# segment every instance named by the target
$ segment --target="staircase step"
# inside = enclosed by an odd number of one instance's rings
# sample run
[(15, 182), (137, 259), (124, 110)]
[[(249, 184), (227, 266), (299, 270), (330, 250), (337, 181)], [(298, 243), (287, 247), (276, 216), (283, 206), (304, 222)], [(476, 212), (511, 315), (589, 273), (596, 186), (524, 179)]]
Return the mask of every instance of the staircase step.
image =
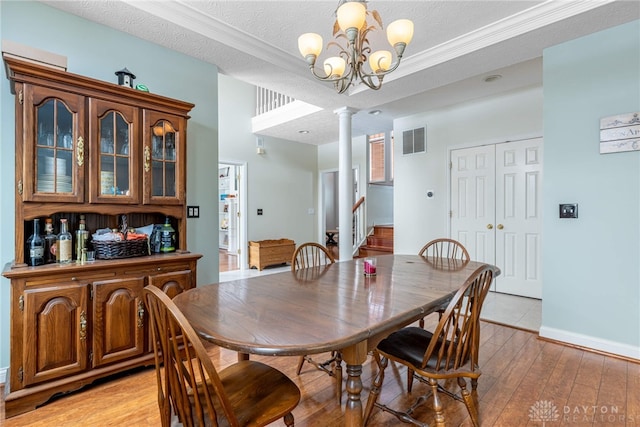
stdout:
[(359, 247), (356, 257), (360, 258), (370, 256), (393, 254), (394, 238), (394, 230), (393, 225), (374, 225), (372, 234), (367, 236), (366, 243)]
[(385, 255), (393, 253), (393, 248), (383, 247), (378, 247), (366, 245), (362, 245), (359, 249), (358, 257), (363, 257), (379, 255)]
[(394, 231), (393, 225), (375, 225), (373, 229), (373, 235), (376, 236), (383, 237), (387, 237), (393, 239)]
[(372, 235), (367, 237), (367, 246), (393, 248), (393, 238), (377, 236), (376, 235)]

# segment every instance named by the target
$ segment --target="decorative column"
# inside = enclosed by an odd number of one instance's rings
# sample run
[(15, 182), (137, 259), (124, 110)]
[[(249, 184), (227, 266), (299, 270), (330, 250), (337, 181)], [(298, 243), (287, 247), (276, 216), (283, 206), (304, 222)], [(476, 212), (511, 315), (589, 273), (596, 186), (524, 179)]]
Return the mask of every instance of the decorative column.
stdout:
[(339, 261), (350, 260), (353, 258), (353, 214), (352, 210), (353, 204), (353, 183), (352, 160), (352, 115), (358, 111), (348, 107), (343, 107), (334, 111), (339, 117), (339, 183), (338, 187), (339, 191)]

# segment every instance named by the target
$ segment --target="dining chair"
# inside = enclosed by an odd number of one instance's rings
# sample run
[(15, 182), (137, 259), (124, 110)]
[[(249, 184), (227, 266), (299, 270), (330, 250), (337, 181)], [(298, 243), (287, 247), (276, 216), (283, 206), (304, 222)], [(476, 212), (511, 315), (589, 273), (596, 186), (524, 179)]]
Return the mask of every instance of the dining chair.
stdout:
[[(477, 406), (472, 395), (467, 389), (467, 379), (477, 379), (481, 374), (478, 364), (478, 358), (481, 308), (493, 278), (493, 268), (487, 265), (483, 265), (474, 271), (456, 293), (449, 303), (433, 332), (417, 327), (407, 327), (393, 333), (379, 343), (373, 353), (376, 362), (379, 368), (371, 389), (364, 414), (365, 425), (369, 419), (374, 406), (392, 414), (402, 421), (421, 426), (427, 425), (412, 417), (413, 410), (432, 395), (436, 425), (445, 426), (443, 405), (439, 395), (442, 393), (464, 403), (474, 426), (479, 426)], [(386, 368), (389, 360), (405, 366), (411, 373), (411, 382), (414, 377), (430, 386), (427, 394), (419, 397), (409, 409), (402, 411), (396, 410), (378, 402)], [(437, 381), (456, 378), (461, 394), (456, 394), (442, 387)]]
[[(291, 270), (297, 277), (304, 271), (312, 271), (311, 278), (315, 275), (319, 267), (328, 266), (335, 263), (335, 259), (327, 248), (315, 242), (306, 242), (297, 247), (293, 255), (291, 265)], [(296, 374), (300, 374), (305, 361), (311, 364), (316, 368), (328, 374), (336, 379), (336, 393), (338, 402), (341, 402), (342, 396), (342, 354), (338, 351), (332, 351), (329, 359), (321, 362), (319, 362), (307, 355), (301, 356), (299, 359)]]
[[(459, 260), (463, 262), (468, 262), (470, 258), (468, 251), (459, 241), (447, 238), (439, 238), (430, 241), (422, 247), (418, 253), (419, 255), (444, 268), (446, 264), (447, 267)], [(419, 320), (419, 326), (424, 329), (424, 318)], [(446, 306), (437, 310), (440, 316), (441, 316)]]
[(320, 244), (313, 242), (307, 242), (298, 246), (293, 253), (291, 264), (291, 271), (294, 272), (300, 269), (312, 267), (316, 267), (335, 263), (335, 259), (327, 248)]
[(200, 426), (264, 426), (282, 418), (287, 426), (295, 426), (292, 411), (300, 401), (300, 390), (285, 374), (263, 363), (247, 360), (238, 362), (221, 370), (217, 371), (197, 334), (171, 299), (157, 287), (147, 286), (143, 290), (144, 299), (150, 318), (150, 328), (155, 360), (158, 389), (158, 403), (163, 427), (168, 427), (178, 421), (185, 427)]
[(419, 255), (424, 257), (445, 258), (454, 259), (469, 260), (470, 256), (466, 248), (459, 241), (448, 238), (439, 238), (430, 241), (422, 247), (418, 253)]

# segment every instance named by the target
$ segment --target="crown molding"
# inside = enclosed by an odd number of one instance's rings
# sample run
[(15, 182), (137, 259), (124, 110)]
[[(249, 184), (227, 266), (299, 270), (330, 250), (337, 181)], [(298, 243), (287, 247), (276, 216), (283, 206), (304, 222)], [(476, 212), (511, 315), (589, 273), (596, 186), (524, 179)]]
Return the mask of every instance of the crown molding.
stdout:
[[(577, 0), (569, 1), (550, 0), (428, 49), (404, 58), (400, 67), (384, 78), (386, 82), (393, 81), (510, 39), (561, 21), (611, 3), (616, 0)], [(195, 8), (186, 1), (182, 0), (161, 3), (133, 0), (123, 0), (128, 5), (197, 33), (205, 37), (284, 69), (303, 75), (308, 74), (308, 67), (303, 59), (299, 58), (297, 53), (287, 52), (237, 28), (232, 26), (213, 16), (203, 13)], [(352, 95), (370, 89), (363, 84), (350, 88), (348, 94)]]
[[(435, 66), (493, 45), (575, 16), (613, 2), (614, 0), (589, 0), (567, 1), (550, 0), (503, 19), (495, 22), (426, 50), (404, 58), (400, 67), (384, 78), (387, 82), (399, 79), (409, 75)], [(352, 88), (349, 94), (354, 94), (370, 89), (363, 85)]]

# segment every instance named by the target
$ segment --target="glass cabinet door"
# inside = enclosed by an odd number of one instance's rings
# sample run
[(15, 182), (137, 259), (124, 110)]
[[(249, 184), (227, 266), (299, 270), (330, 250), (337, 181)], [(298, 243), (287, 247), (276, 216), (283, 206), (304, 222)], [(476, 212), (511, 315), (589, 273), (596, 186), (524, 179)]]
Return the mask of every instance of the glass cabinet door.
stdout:
[(27, 135), (24, 143), (25, 161), (33, 163), (33, 168), (26, 168), (35, 172), (31, 175), (23, 177), (24, 200), (37, 201), (83, 202), (84, 188), (84, 169), (85, 149), (84, 138), (81, 131), (83, 97), (44, 88), (35, 87), (29, 94), (25, 103), (25, 128), (31, 130), (32, 139)]
[(145, 144), (144, 151), (144, 204), (178, 204), (183, 202), (184, 194), (181, 190), (184, 179), (184, 172), (178, 160), (184, 152), (182, 130), (184, 126), (184, 119), (180, 117), (163, 115), (150, 111), (145, 111), (144, 136)]
[(135, 147), (136, 108), (92, 99), (90, 110), (92, 124), (91, 128), (92, 150), (92, 178), (89, 184), (90, 190), (90, 201), (101, 203), (135, 203), (139, 202), (137, 179), (136, 163), (137, 155)]

